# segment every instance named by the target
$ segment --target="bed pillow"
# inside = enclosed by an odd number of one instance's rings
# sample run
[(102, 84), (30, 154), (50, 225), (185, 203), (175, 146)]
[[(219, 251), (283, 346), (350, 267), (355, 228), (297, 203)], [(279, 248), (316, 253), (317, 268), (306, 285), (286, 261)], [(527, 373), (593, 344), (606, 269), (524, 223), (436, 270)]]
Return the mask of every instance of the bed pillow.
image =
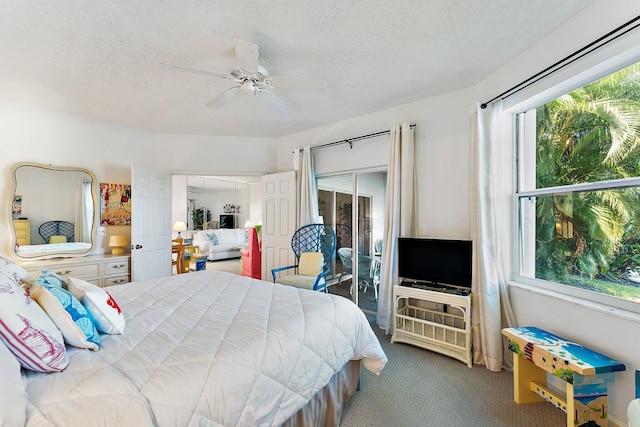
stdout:
[(53, 286), (62, 288), (64, 284), (64, 281), (61, 277), (54, 273), (49, 271), (44, 267), (42, 267), (40, 275), (33, 281), (40, 285), (45, 286)]
[(78, 300), (80, 300), (91, 316), (94, 321), (96, 328), (101, 332), (109, 334), (123, 334), (125, 327), (125, 319), (119, 306), (113, 297), (104, 289), (80, 279), (74, 278), (69, 278), (67, 288)]
[(50, 317), (61, 332), (65, 342), (70, 345), (81, 348), (85, 348), (96, 351), (99, 350), (100, 337), (87, 311), (81, 303), (67, 290), (54, 286), (42, 286), (35, 283), (31, 287), (30, 291), (32, 296)]
[(24, 268), (10, 260), (1, 256), (0, 257), (0, 273), (3, 273), (7, 276), (13, 278), (18, 282), (22, 279), (27, 279), (28, 273)]
[(63, 370), (69, 363), (62, 335), (56, 326), (39, 305), (31, 298), (25, 282), (19, 283), (0, 272), (0, 338), (24, 368), (44, 372), (55, 372)]
[(0, 406), (0, 426), (21, 426), (25, 425), (26, 419), (26, 414), (25, 383), (22, 379), (20, 364), (16, 358), (9, 350), (4, 343), (0, 340), (0, 365), (2, 368), (2, 375), (0, 375)]

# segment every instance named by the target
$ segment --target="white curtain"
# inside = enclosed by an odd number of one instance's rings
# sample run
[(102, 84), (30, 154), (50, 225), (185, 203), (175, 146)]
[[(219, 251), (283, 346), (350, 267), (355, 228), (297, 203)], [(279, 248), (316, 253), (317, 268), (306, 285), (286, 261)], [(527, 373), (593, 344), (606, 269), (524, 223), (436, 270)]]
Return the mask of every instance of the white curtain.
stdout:
[(397, 258), (397, 238), (401, 236), (406, 237), (417, 236), (417, 208), (417, 192), (414, 153), (414, 130), (408, 123), (394, 125), (390, 132), (390, 155), (387, 178), (385, 218), (380, 285), (377, 318), (378, 325), (389, 334), (392, 333), (393, 321), (393, 298), (392, 293), (393, 285), (398, 283)]
[(82, 242), (91, 243), (91, 234), (93, 223), (94, 208), (91, 182), (79, 182), (77, 193), (77, 205), (74, 231), (75, 237), (75, 241)]
[(317, 223), (319, 220), (317, 194), (317, 188), (311, 151), (309, 146), (305, 146), (300, 155), (300, 150), (296, 150), (296, 155), (294, 159), (294, 164), (298, 173), (298, 193), (299, 197), (298, 224), (298, 228), (308, 224)]
[(472, 291), (472, 317), (473, 357), (474, 363), (484, 364), (490, 371), (500, 371), (503, 366), (509, 367), (512, 359), (504, 354), (512, 354), (504, 348), (501, 328), (515, 326), (515, 319), (508, 297), (508, 283), (511, 254), (515, 249), (511, 247), (511, 213), (513, 202), (513, 162), (515, 145), (513, 141), (510, 116), (503, 113), (501, 101), (485, 108), (476, 107), (475, 120), (476, 124), (472, 150), (475, 166), (473, 200), (474, 282)]

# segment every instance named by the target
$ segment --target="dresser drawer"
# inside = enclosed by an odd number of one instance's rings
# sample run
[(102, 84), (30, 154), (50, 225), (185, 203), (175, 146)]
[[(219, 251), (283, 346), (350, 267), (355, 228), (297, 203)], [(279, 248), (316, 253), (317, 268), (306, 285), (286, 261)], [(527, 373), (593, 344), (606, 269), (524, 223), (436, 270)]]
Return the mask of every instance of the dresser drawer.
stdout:
[(109, 276), (114, 274), (123, 275), (129, 275), (129, 259), (123, 259), (116, 261), (104, 261), (104, 267), (103, 276)]
[(94, 255), (70, 259), (46, 260), (31, 262), (26, 262), (21, 265), (29, 272), (28, 279), (33, 280), (39, 276), (42, 267), (66, 280), (70, 277), (81, 279), (100, 287), (126, 283), (130, 281), (130, 256), (127, 255), (119, 256), (108, 255)]
[[(69, 277), (80, 278), (82, 279), (87, 278), (100, 277), (100, 265), (99, 261), (94, 263), (90, 263), (73, 265), (50, 265), (44, 264), (40, 266), (45, 267), (49, 271), (59, 276), (64, 279)], [(40, 267), (29, 268), (26, 270), (30, 271), (29, 278), (36, 278), (40, 273)]]
[(103, 282), (102, 286), (105, 287), (127, 283), (130, 281), (129, 275), (122, 275), (124, 276), (119, 276), (107, 277), (103, 278)]

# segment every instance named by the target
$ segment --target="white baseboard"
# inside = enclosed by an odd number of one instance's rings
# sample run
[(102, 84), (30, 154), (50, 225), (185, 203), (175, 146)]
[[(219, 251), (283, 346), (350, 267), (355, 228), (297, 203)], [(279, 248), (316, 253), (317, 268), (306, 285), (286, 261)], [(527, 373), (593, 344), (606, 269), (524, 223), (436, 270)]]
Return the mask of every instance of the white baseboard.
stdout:
[(624, 423), (611, 416), (608, 416), (609, 426), (612, 427), (628, 427), (628, 423)]

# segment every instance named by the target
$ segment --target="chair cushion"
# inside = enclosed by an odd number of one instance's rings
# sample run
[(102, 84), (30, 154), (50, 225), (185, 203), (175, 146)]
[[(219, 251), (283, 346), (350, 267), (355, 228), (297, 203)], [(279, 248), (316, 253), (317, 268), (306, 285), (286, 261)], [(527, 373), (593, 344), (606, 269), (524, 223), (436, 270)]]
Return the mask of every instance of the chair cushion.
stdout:
[(67, 243), (67, 236), (59, 235), (51, 235), (49, 239), (49, 244), (66, 243)]
[(322, 272), (324, 261), (324, 255), (320, 252), (305, 252), (300, 255), (298, 271), (299, 275), (306, 276), (313, 276), (314, 281), (317, 276)]
[(275, 282), (285, 285), (292, 286), (297, 288), (313, 290), (314, 284), (317, 276), (291, 275), (283, 276), (278, 278)]

